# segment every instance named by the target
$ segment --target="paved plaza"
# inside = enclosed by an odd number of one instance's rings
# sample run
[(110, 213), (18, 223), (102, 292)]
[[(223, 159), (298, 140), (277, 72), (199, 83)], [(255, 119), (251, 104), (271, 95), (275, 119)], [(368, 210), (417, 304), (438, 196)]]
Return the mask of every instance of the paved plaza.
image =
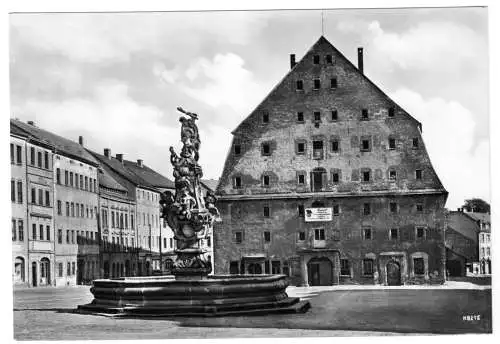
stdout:
[(239, 316), (224, 318), (130, 319), (117, 319), (75, 313), (76, 305), (89, 303), (93, 299), (88, 287), (20, 289), (14, 292), (14, 337), (19, 340), (138, 339), (252, 337), (342, 336), (422, 334), (426, 333), (445, 334), (472, 333), (491, 333), (491, 290), (487, 287), (471, 287), (465, 284), (457, 284), (453, 287), (393, 288), (362, 288), (316, 287), (304, 288), (290, 287), (287, 291), (290, 296), (298, 296), (311, 302), (312, 308), (305, 314), (254, 316)]

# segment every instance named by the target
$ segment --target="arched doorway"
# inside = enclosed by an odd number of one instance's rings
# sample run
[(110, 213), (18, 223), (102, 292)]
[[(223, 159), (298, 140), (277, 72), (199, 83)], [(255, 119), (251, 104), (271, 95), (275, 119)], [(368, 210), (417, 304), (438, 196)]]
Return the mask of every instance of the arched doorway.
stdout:
[(24, 283), (25, 281), (25, 263), (24, 258), (20, 257), (16, 257), (14, 267), (14, 283)]
[(322, 168), (315, 168), (311, 173), (311, 187), (313, 192), (318, 192), (323, 190), (326, 186), (326, 178), (327, 174), (326, 169)]
[(399, 263), (398, 263), (394, 261), (389, 261), (386, 266), (387, 274), (387, 284), (390, 286), (397, 286), (401, 285), (401, 272)]
[(40, 285), (49, 285), (50, 283), (50, 262), (48, 258), (42, 258), (40, 262)]
[(247, 269), (249, 274), (262, 274), (262, 268), (260, 263), (250, 263)]
[(36, 287), (38, 285), (37, 278), (37, 264), (36, 262), (32, 262), (32, 283), (33, 287)]
[(325, 257), (316, 257), (311, 259), (308, 263), (308, 284), (311, 286), (328, 286), (333, 284), (333, 269), (331, 261)]

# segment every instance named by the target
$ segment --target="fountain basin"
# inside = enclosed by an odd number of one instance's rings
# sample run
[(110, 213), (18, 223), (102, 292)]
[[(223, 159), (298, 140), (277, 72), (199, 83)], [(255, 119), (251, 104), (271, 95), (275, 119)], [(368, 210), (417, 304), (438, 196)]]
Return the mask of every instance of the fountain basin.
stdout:
[(309, 302), (294, 298), (288, 297), (285, 291), (289, 284), (285, 275), (219, 275), (197, 280), (177, 280), (172, 276), (139, 277), (95, 280), (90, 290), (94, 297), (92, 303), (78, 306), (78, 312), (118, 317), (159, 317), (182, 316), (216, 316), (244, 314), (297, 313), (306, 312), (310, 307)]

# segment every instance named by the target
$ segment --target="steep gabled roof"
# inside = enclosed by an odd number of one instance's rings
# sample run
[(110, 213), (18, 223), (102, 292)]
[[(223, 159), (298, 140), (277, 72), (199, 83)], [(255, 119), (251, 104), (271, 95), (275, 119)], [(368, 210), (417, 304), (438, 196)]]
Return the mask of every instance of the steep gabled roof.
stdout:
[(103, 187), (121, 192), (128, 192), (128, 189), (122, 185), (114, 178), (113, 179), (112, 173), (108, 167), (105, 165), (103, 163), (99, 169), (98, 179), (99, 181), (99, 186), (103, 186)]
[(486, 213), (470, 212), (465, 212), (463, 213), (476, 221), (479, 221), (490, 224), (490, 214)]
[(416, 122), (421, 129), (422, 127), (421, 123), (408, 113), (400, 106), (395, 102), (372, 81), (363, 73), (361, 73), (355, 65), (343, 54), (322, 35), (316, 42), (304, 55), (301, 60), (296, 63), (294, 67), (289, 70), (287, 74), (278, 82), (268, 94), (250, 113), (232, 132), (233, 134), (238, 131), (241, 127), (252, 115), (258, 108), (270, 98), (277, 89), (281, 87), (286, 79), (297, 69), (302, 66), (305, 62), (305, 57), (310, 54), (323, 44), (327, 44), (329, 48), (330, 48), (351, 67), (355, 70), (371, 85), (378, 91), (388, 100), (400, 108), (404, 113), (408, 117)]
[(171, 189), (175, 188), (174, 182), (157, 172), (143, 164), (142, 167), (136, 163), (128, 160), (124, 160), (124, 166), (134, 174), (141, 178), (141, 179), (145, 181), (150, 185), (160, 188), (167, 188)]
[(219, 180), (217, 179), (202, 179), (199, 181), (209, 189), (212, 191), (215, 191), (217, 187)]
[(24, 123), (15, 119), (11, 119), (11, 131), (15, 129), (15, 132), (21, 133), (42, 143), (53, 147), (56, 154), (61, 154), (76, 159), (94, 166), (98, 166), (99, 164), (97, 160), (92, 155), (88, 153), (84, 147), (76, 142), (60, 136), (53, 133), (30, 124)]

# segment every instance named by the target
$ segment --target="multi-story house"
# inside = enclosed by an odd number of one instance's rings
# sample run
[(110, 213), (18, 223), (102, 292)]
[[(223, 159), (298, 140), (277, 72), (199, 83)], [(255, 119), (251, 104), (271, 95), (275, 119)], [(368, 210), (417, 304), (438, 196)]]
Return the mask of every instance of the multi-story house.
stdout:
[(293, 284), (310, 285), (333, 285), (343, 283), (385, 284), (394, 285), (417, 283), (441, 283), (445, 280), (446, 256), (444, 244), (445, 205), (447, 193), (434, 170), (422, 139), (422, 125), (391, 99), (363, 73), (363, 50), (358, 49), (358, 68), (322, 36), (297, 64), (291, 54), (291, 70), (269, 94), (232, 133), (233, 139), (217, 189), (222, 220), (214, 229), (216, 273), (282, 273), (289, 276)]

